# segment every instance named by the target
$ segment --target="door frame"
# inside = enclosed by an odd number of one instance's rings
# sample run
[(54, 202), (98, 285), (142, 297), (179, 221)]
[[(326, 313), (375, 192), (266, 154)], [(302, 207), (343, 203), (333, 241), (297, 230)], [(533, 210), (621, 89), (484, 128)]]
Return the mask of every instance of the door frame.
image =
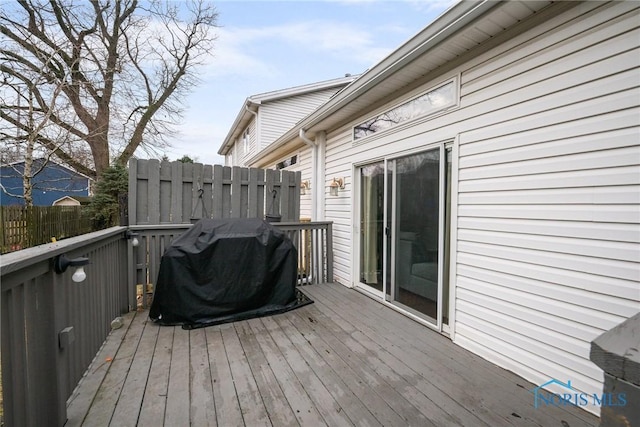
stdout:
[[(459, 137), (456, 137), (389, 154), (384, 156), (378, 156), (352, 164), (352, 172), (354, 188), (352, 201), (353, 247), (352, 272), (352, 287), (370, 296), (384, 304), (412, 318), (422, 324), (438, 331), (449, 335), (453, 339), (455, 334), (456, 278), (457, 228), (457, 212)], [(437, 318), (435, 324), (428, 320), (423, 316), (417, 315), (393, 302), (387, 300), (387, 288), (391, 285), (387, 283), (387, 251), (394, 249), (388, 247), (386, 236), (383, 240), (383, 287), (382, 292), (360, 283), (360, 265), (361, 243), (360, 235), (361, 199), (360, 168), (378, 162), (383, 162), (385, 172), (384, 185), (385, 225), (387, 224), (388, 180), (386, 174), (388, 161), (431, 150), (439, 147), (440, 153), (439, 177), (441, 183), (446, 181), (446, 149), (451, 147), (451, 175), (449, 184), (451, 193), (450, 204), (450, 224), (448, 249), (444, 241), (446, 220), (445, 216), (446, 192), (446, 185), (439, 185), (439, 191), (438, 270), (438, 285)], [(449, 257), (449, 284), (448, 325), (443, 324), (443, 289), (445, 248)], [(392, 206), (391, 212), (395, 216), (395, 210)], [(395, 263), (390, 262), (392, 270)]]
[(365, 166), (380, 162), (384, 162), (384, 157), (375, 157), (366, 161), (357, 162), (352, 164), (353, 189), (352, 206), (352, 238), (353, 246), (352, 269), (352, 281), (351, 286), (355, 289), (375, 298), (384, 300), (384, 276), (383, 279), (383, 290), (379, 291), (360, 282), (361, 244), (361, 227), (360, 223), (361, 215), (361, 194), (362, 190), (360, 176), (360, 169)]

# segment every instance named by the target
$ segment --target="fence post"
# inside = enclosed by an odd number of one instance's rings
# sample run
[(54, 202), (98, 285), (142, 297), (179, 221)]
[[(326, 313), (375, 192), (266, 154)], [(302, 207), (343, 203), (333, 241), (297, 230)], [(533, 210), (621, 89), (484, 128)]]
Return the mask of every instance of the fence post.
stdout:
[(333, 234), (332, 229), (332, 224), (330, 221), (327, 226), (326, 250), (327, 262), (327, 282), (332, 283), (334, 279), (333, 278), (333, 243), (332, 238)]
[(5, 249), (8, 245), (7, 244), (5, 228), (7, 226), (5, 220), (5, 206), (0, 206), (0, 253), (4, 253)]
[[(203, 189), (203, 206), (212, 218), (234, 218), (255, 217), (264, 218), (265, 214), (287, 221), (295, 221), (299, 219), (300, 203), (299, 199), (301, 174), (298, 172), (228, 167), (220, 165), (184, 164), (178, 161), (160, 163), (154, 160), (132, 159), (129, 163), (129, 182), (128, 225), (165, 223), (188, 224), (196, 206), (199, 186)], [(199, 210), (194, 217), (199, 218)]]
[(137, 164), (138, 160), (133, 158), (129, 160), (129, 169), (128, 192), (128, 205), (129, 225), (134, 225), (138, 223), (137, 216), (136, 201), (137, 203), (137, 183), (138, 179), (137, 174)]

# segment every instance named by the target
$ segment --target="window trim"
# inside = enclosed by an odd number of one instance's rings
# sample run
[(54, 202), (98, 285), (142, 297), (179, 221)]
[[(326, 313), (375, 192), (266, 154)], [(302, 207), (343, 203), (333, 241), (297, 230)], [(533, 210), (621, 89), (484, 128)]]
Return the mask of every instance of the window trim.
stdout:
[[(454, 108), (459, 106), (459, 97), (460, 91), (458, 83), (458, 77), (454, 76), (430, 87), (409, 99), (397, 102), (390, 107), (377, 113), (369, 117), (365, 120), (361, 120), (351, 128), (351, 139), (354, 144), (359, 144), (365, 140), (385, 134), (394, 129), (400, 129), (409, 124), (413, 124), (418, 121), (433, 118)], [(363, 136), (356, 138), (356, 128), (378, 117), (382, 116), (402, 107), (443, 87), (452, 84), (453, 97), (451, 101), (441, 107), (420, 115), (399, 122), (379, 131)]]
[[(285, 157), (274, 165), (275, 170), (285, 170), (288, 168), (297, 164), (299, 159), (299, 154), (293, 154), (293, 155)], [(284, 163), (288, 161), (290, 163), (289, 164), (285, 166)]]
[(250, 149), (250, 129), (248, 126), (244, 131), (242, 135), (243, 149), (243, 154), (245, 155), (249, 153)]

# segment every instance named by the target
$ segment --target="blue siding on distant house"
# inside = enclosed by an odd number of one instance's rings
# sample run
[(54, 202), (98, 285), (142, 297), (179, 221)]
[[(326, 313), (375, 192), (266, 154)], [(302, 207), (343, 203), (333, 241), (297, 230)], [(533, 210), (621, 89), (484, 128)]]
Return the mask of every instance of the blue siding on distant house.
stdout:
[[(37, 206), (50, 206), (55, 201), (65, 196), (76, 197), (85, 197), (89, 195), (89, 178), (56, 163), (50, 161), (41, 172), (33, 178), (33, 204)], [(24, 199), (6, 194), (8, 193), (23, 196), (22, 173), (24, 169), (24, 161), (7, 166), (0, 167), (0, 182), (4, 188), (0, 188), (0, 205), (4, 206), (15, 205), (24, 205)], [(34, 169), (38, 168), (41, 160), (34, 160)]]

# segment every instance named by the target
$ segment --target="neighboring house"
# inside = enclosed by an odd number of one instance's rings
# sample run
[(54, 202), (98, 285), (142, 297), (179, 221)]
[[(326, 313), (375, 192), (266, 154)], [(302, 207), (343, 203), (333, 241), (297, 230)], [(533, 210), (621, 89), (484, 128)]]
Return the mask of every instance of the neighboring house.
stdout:
[[(346, 75), (345, 77), (251, 96), (246, 99), (217, 154), (225, 156), (225, 164), (229, 166), (246, 166), (245, 160), (253, 156), (267, 147), (303, 118), (315, 110), (357, 77)], [(278, 160), (282, 167), (287, 167), (297, 163), (297, 159), (292, 160), (296, 153), (286, 153), (290, 155)]]
[[(71, 203), (78, 204), (67, 199), (72, 198), (78, 202), (78, 197), (87, 197), (90, 193), (91, 178), (70, 169), (53, 161), (48, 161), (41, 172), (32, 178), (33, 193), (33, 205), (38, 206), (50, 206), (56, 204), (67, 204)], [(0, 167), (0, 205), (4, 206), (13, 205), (24, 205), (23, 192), (23, 181), (24, 162), (18, 162)], [(43, 159), (35, 159), (32, 169), (35, 173), (39, 169), (44, 161)]]
[[(465, 1), (457, 4), (263, 150), (243, 160), (251, 167), (272, 167), (289, 153), (296, 152), (311, 159), (302, 170), (303, 180), (311, 180), (311, 194), (302, 200), (314, 220), (334, 221), (334, 273), (338, 282), (360, 290), (450, 337), (453, 342), (547, 389), (568, 380), (576, 393), (602, 393), (603, 372), (589, 360), (590, 341), (640, 311), (640, 19), (638, 2), (619, 2)], [(586, 409), (598, 414), (600, 407), (587, 405)]]
[(65, 196), (61, 198), (56, 200), (51, 204), (54, 206), (80, 206), (81, 202), (77, 199), (69, 196)]

